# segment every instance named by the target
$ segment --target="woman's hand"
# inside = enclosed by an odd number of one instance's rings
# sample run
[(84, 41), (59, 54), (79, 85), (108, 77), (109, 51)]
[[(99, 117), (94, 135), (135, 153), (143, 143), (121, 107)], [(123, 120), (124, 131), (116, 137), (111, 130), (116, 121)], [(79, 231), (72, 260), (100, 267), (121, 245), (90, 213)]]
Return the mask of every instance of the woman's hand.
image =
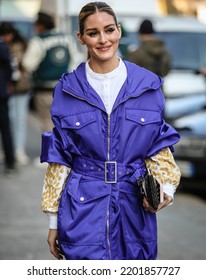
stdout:
[(57, 233), (57, 229), (49, 229), (49, 231), (47, 241), (48, 242), (51, 254), (53, 254), (55, 258), (57, 258), (59, 260), (63, 259), (63, 255), (61, 253), (60, 248), (58, 244)]
[(149, 211), (153, 213), (154, 213), (165, 207), (173, 201), (173, 198), (165, 193), (164, 192), (164, 197), (163, 197), (164, 199), (162, 203), (160, 203), (157, 209), (158, 210), (153, 209), (153, 207), (151, 207), (148, 201), (144, 196), (143, 201), (143, 207), (145, 211)]

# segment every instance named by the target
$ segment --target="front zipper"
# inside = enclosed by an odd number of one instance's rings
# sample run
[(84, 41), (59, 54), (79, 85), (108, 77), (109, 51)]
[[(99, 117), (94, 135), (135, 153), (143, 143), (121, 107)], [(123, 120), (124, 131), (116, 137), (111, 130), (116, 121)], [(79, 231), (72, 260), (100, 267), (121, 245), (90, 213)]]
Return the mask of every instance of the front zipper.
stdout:
[(107, 139), (108, 148), (107, 151), (107, 160), (110, 161), (110, 115), (109, 113), (107, 118), (108, 122), (108, 126)]
[[(110, 226), (109, 222), (110, 216), (110, 206), (108, 207), (106, 223), (107, 229), (107, 241), (109, 256), (110, 259), (112, 259), (111, 252), (110, 235)], [(107, 140), (108, 147), (107, 152), (107, 160), (110, 161), (110, 139), (111, 135), (109, 134), (111, 134), (110, 129), (110, 114), (108, 114), (107, 119), (108, 123)]]

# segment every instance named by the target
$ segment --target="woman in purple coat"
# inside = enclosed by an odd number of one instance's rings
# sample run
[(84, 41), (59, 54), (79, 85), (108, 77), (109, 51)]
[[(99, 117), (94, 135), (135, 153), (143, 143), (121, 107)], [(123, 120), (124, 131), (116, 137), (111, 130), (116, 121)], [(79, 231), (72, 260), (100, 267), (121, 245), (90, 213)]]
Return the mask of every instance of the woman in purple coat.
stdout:
[[(130, 260), (157, 259), (157, 231), (156, 212), (172, 203), (174, 194), (180, 179), (180, 172), (173, 158), (173, 145), (179, 141), (179, 135), (162, 117), (164, 106), (164, 99), (161, 89), (162, 79), (153, 73), (132, 63), (122, 60), (116, 55), (121, 34), (121, 28), (111, 7), (103, 2), (91, 2), (84, 6), (79, 13), (79, 28), (78, 39), (81, 44), (87, 46), (89, 57), (85, 63), (81, 63), (73, 72), (63, 74), (60, 80), (55, 87), (51, 112), (54, 127), (53, 131), (44, 133), (42, 137), (42, 145), (41, 162), (48, 162), (43, 188), (42, 201), (42, 210), (49, 215), (50, 223), (48, 241), (51, 253), (58, 259), (64, 258), (74, 260), (109, 260)], [(164, 198), (155, 211), (144, 197), (142, 201), (137, 181), (146, 174), (148, 168), (163, 188)]]

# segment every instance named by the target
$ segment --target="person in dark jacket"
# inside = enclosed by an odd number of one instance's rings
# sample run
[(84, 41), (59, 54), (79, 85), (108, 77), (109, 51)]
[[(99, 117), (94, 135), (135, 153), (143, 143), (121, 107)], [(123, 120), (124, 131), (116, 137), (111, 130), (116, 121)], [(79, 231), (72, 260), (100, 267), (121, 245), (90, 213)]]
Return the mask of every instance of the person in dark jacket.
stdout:
[[(85, 5), (79, 13), (79, 26), (78, 39), (81, 45), (86, 45), (88, 52), (88, 60), (82, 63), (72, 72), (63, 74), (54, 89), (51, 114), (54, 125), (53, 131), (43, 133), (42, 140), (41, 162), (48, 162), (44, 181), (41, 206), (43, 211), (49, 215), (49, 226), (48, 243), (52, 254), (58, 259), (64, 257), (69, 260), (84, 260), (157, 259), (157, 231), (156, 212), (173, 202), (174, 194), (180, 179), (180, 171), (173, 158), (173, 145), (179, 141), (180, 137), (176, 130), (164, 121), (162, 114), (164, 106), (164, 99), (161, 88), (163, 80), (155, 74), (128, 61), (124, 61), (116, 55), (121, 35), (121, 28), (111, 7), (103, 2), (92, 2)], [(147, 174), (148, 170), (160, 184), (163, 190), (163, 199), (156, 210), (152, 208), (147, 199), (142, 197), (138, 183)]]
[(157, 37), (152, 23), (150, 20), (146, 19), (142, 21), (138, 30), (138, 35), (140, 40), (140, 44), (137, 49), (129, 53), (127, 59), (132, 62), (153, 72), (161, 77), (165, 77), (168, 73), (171, 67), (171, 59), (170, 55), (165, 46), (164, 41)]
[(4, 37), (1, 31), (1, 26), (0, 28), (0, 129), (2, 142), (4, 159), (5, 163), (5, 172), (8, 173), (12, 173), (15, 169), (15, 161), (12, 135), (10, 126), (9, 109), (8, 103), (11, 92), (11, 81), (12, 71), (10, 55), (8, 47), (5, 41), (4, 42)]

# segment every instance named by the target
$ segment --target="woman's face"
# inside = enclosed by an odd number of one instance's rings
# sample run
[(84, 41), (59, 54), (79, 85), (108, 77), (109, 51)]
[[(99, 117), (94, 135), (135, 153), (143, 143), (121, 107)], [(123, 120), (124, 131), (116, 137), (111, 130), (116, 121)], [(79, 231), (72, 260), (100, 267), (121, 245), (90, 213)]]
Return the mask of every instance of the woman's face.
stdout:
[(115, 56), (118, 46), (121, 35), (121, 30), (120, 26), (116, 27), (114, 17), (105, 12), (98, 12), (88, 17), (85, 22), (84, 31), (83, 35), (78, 34), (78, 37), (81, 44), (86, 44), (88, 51), (90, 54), (91, 59), (98, 61), (107, 61), (111, 59)]

